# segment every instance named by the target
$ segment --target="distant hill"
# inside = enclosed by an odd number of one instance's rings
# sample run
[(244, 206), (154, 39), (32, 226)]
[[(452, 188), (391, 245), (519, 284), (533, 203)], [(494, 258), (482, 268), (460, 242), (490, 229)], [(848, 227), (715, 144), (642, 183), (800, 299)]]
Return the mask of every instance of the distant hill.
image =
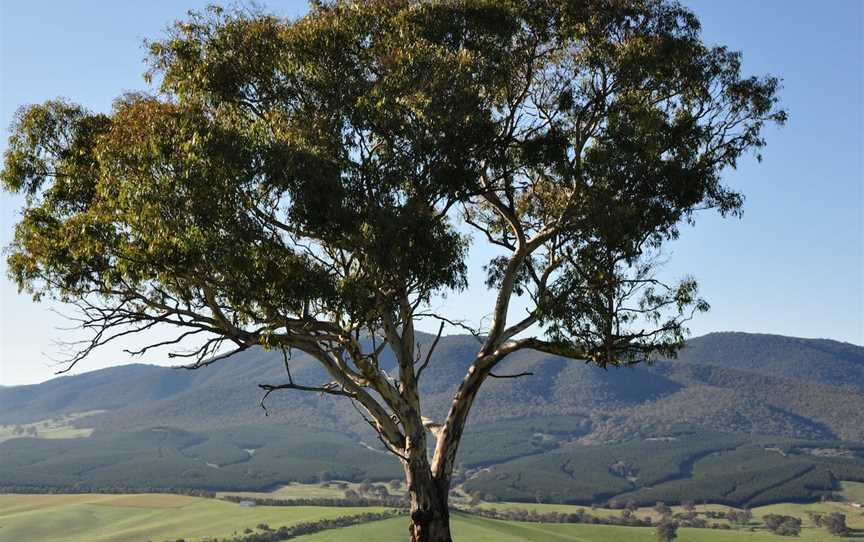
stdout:
[[(501, 373), (532, 372), (528, 378), (490, 380), (480, 394), (458, 459), (465, 489), (509, 499), (590, 503), (631, 498), (646, 503), (687, 498), (752, 505), (791, 500), (814, 500), (837, 488), (840, 480), (864, 480), (864, 368), (864, 347), (832, 341), (737, 333), (715, 333), (690, 340), (678, 358), (644, 366), (605, 369), (530, 351), (509, 357), (497, 371)], [(264, 411), (256, 384), (285, 381), (282, 356), (258, 348), (193, 372), (139, 364), (62, 377), (37, 385), (0, 388), (0, 491), (78, 491), (131, 488), (264, 489), (285, 481), (312, 481), (323, 477), (384, 480), (400, 476), (399, 465), (383, 451), (348, 401), (304, 392), (273, 394)], [(423, 379), (424, 414), (440, 420), (478, 345), (471, 336), (444, 336)], [(311, 357), (296, 353), (290, 361), (294, 380), (311, 385), (328, 381), (324, 372)], [(68, 435), (93, 432), (88, 438), (59, 438), (70, 424)], [(422, 334), (420, 341), (426, 348), (432, 338)], [(386, 370), (392, 370), (392, 357), (385, 357)]]
[(815, 383), (834, 385), (864, 391), (864, 348), (852, 344), (823, 339), (807, 339), (765, 334), (751, 334), (738, 332), (710, 333), (690, 340), (678, 358), (680, 362), (713, 365), (771, 376), (780, 376)]
[[(651, 366), (604, 370), (592, 366), (530, 351), (508, 357), (498, 372), (534, 372), (532, 377), (488, 381), (479, 397), (473, 420), (482, 424), (512, 418), (570, 415), (591, 419), (592, 430), (586, 438), (594, 442), (617, 441), (671, 424), (686, 423), (707, 429), (804, 438), (864, 439), (864, 347), (827, 340), (738, 333), (715, 333), (690, 340), (677, 359), (661, 361)], [(0, 424), (25, 423), (75, 412), (104, 410), (108, 412), (75, 422), (102, 430), (128, 430), (159, 426), (198, 429), (273, 422), (298, 423), (359, 435), (366, 429), (348, 401), (295, 391), (271, 395), (266, 413), (259, 405), (261, 395), (256, 383), (281, 383), (285, 378), (280, 354), (256, 349), (194, 372), (146, 365), (130, 365), (57, 378), (41, 384), (0, 389)], [(444, 336), (422, 381), (425, 414), (438, 418), (445, 414), (451, 396), (478, 346), (472, 336)], [(321, 368), (310, 357), (296, 353), (290, 363), (296, 381), (319, 385), (328, 379)]]

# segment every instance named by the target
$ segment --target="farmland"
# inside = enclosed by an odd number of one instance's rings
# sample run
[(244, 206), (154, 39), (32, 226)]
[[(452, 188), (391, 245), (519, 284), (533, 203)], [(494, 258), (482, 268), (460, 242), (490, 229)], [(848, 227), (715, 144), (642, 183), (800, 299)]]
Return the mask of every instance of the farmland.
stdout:
[[(678, 360), (662, 360), (651, 366), (605, 371), (547, 356), (515, 355), (502, 370), (534, 373), (531, 378), (492, 382), (480, 398), (459, 450), (454, 485), (465, 493), (487, 500), (613, 506), (633, 501), (642, 506), (689, 501), (752, 507), (785, 502), (815, 502), (839, 492), (841, 479), (864, 483), (864, 380), (864, 348), (846, 344), (775, 336), (718, 333), (689, 341)], [(343, 484), (328, 488), (292, 487), (313, 491), (293, 498), (337, 498), (366, 480), (385, 484), (404, 475), (397, 460), (385, 452), (351, 406), (332, 398), (273, 393), (265, 416), (256, 384), (284, 379), (283, 361), (277, 353), (254, 349), (200, 372), (179, 372), (162, 367), (131, 365), (58, 379), (32, 387), (0, 388), (0, 491), (21, 493), (140, 492), (268, 492), (281, 485), (338, 480)], [(471, 336), (443, 336), (427, 373), (424, 409), (434, 419), (443, 417), (477, 345)], [(294, 376), (309, 383), (329, 378), (311, 357), (298, 354), (291, 362)], [(428, 348), (435, 337), (421, 334), (417, 338)]]
[[(465, 516), (456, 516), (453, 521), (454, 540), (461, 542), (654, 542), (656, 538), (653, 528), (622, 527), (601, 525), (542, 524), (501, 521)], [(387, 520), (331, 531), (326, 531), (297, 539), (303, 542), (351, 542), (357, 540), (374, 540), (378, 542), (403, 542), (407, 540), (405, 533), (405, 521), (401, 518)], [(764, 532), (707, 530), (703, 529), (681, 529), (677, 541), (682, 542), (778, 542), (789, 539)], [(804, 530), (798, 540), (813, 542), (826, 542), (842, 540), (823, 531), (809, 528)]]
[(11, 439), (26, 436), (35, 438), (56, 439), (81, 438), (91, 436), (93, 428), (77, 427), (72, 422), (104, 412), (101, 409), (87, 412), (72, 413), (36, 422), (24, 424), (0, 425), (0, 442)]
[(228, 537), (263, 523), (277, 527), (368, 512), (381, 512), (382, 508), (274, 507), (261, 506), (247, 508), (219, 500), (168, 494), (146, 494), (124, 495), (100, 494), (82, 494), (78, 495), (0, 495), (0, 541), (5, 542), (140, 542), (150, 539), (157, 541), (182, 538), (190, 541), (210, 537)]
[[(282, 507), (260, 506), (248, 508), (215, 499), (166, 494), (85, 494), (81, 495), (0, 495), (0, 542), (37, 540), (47, 542), (128, 542), (174, 540), (182, 538), (190, 542), (197, 542), (205, 538), (231, 538), (263, 523), (273, 528), (385, 510), (377, 507), (342, 507), (298, 506)], [(539, 542), (544, 541), (577, 542), (649, 542), (655, 539), (653, 528), (582, 524), (544, 523), (496, 520), (459, 513), (453, 515), (453, 533), (458, 542)], [(788, 539), (767, 533), (758, 521), (768, 513), (793, 515), (805, 521), (800, 540), (822, 542), (841, 540), (809, 523), (807, 512), (827, 513), (837, 511), (846, 514), (849, 525), (859, 537), (864, 529), (864, 513), (844, 503), (780, 504), (753, 509), (754, 519), (751, 525), (724, 530), (681, 528), (679, 541), (732, 542), (767, 542)], [(296, 538), (305, 542), (348, 542), (356, 540), (374, 540), (382, 542), (403, 542), (406, 538), (406, 519), (402, 517), (320, 532)], [(534, 510), (541, 513), (556, 512), (568, 513), (578, 510), (578, 506), (511, 503), (484, 503), (483, 508)], [(279, 491), (280, 497), (308, 496), (317, 492), (316, 487), (287, 486)], [(587, 511), (598, 518), (619, 515), (620, 511), (600, 508)], [(657, 514), (650, 507), (634, 511), (638, 517), (653, 517)], [(697, 512), (728, 509), (720, 505), (696, 506)], [(849, 498), (862, 488), (844, 484)]]

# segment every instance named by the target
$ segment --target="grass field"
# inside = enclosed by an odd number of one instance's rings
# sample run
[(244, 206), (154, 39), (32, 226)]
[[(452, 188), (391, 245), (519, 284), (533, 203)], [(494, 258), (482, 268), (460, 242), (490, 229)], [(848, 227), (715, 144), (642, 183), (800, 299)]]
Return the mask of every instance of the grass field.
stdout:
[[(539, 513), (572, 513), (582, 510), (591, 515), (602, 518), (613, 517), (620, 517), (621, 510), (606, 508), (593, 508), (584, 506), (556, 504), (519, 503), (505, 502), (491, 503), (485, 502), (478, 506), (483, 509), (506, 510), (520, 510), (535, 511)], [(648, 517), (654, 522), (662, 517), (651, 507), (642, 507), (635, 511), (634, 515), (640, 518)], [(719, 505), (699, 505), (695, 507), (696, 511), (701, 513), (709, 510), (718, 511), (730, 510), (729, 506)], [(683, 512), (683, 508), (679, 506), (670, 506), (674, 513)], [(724, 523), (724, 519), (710, 521)]]
[[(864, 530), (864, 509), (857, 509), (846, 503), (838, 502), (805, 504), (786, 503), (765, 506), (751, 509), (755, 522), (759, 521), (762, 516), (769, 514), (780, 514), (793, 516), (801, 518), (806, 526), (808, 522), (807, 511), (825, 514), (839, 511), (847, 516), (847, 524), (851, 527)], [(573, 513), (579, 510), (583, 510), (589, 514), (599, 517), (621, 516), (621, 511), (604, 508), (594, 508), (572, 505), (520, 503), (482, 503), (479, 508), (502, 510), (525, 510), (546, 513), (556, 512), (563, 513)], [(661, 517), (652, 507), (643, 507), (635, 511), (634, 515), (640, 518), (650, 517), (655, 522)], [(716, 511), (726, 511), (732, 508), (722, 505), (696, 505), (695, 509), (699, 514), (709, 510)], [(724, 519), (708, 519), (709, 523), (729, 523)], [(681, 506), (672, 506), (673, 513), (680, 513), (684, 511)]]
[(860, 482), (855, 482), (845, 481), (841, 482), (842, 494), (850, 501), (864, 504), (864, 483)]
[[(384, 510), (379, 508), (278, 507), (259, 506), (250, 508), (219, 500), (168, 494), (109, 495), (103, 494), (67, 495), (15, 495), (0, 495), (0, 542), (136, 542), (184, 539), (188, 542), (198, 541), (205, 537), (227, 537), (264, 522), (275, 528), (301, 522)], [(456, 542), (651, 542), (655, 540), (654, 529), (584, 524), (544, 524), (494, 520), (454, 513), (453, 531)], [(864, 540), (864, 513), (843, 503), (817, 503), (808, 505), (782, 504), (753, 509), (754, 523), (764, 514), (777, 513), (800, 517), (805, 523), (805, 529), (797, 540), (811, 542), (828, 542), (842, 540), (809, 525), (805, 511), (823, 512), (839, 511), (847, 514), (847, 523), (858, 531), (856, 540)], [(323, 532), (298, 538), (304, 542), (353, 542), (359, 540), (382, 542), (407, 542), (407, 518), (401, 517), (393, 519)], [(777, 542), (790, 539), (769, 534), (757, 528), (754, 532), (744, 529), (725, 531), (705, 529), (680, 529), (679, 542)], [(542, 512), (572, 512), (580, 506), (511, 503), (497, 503), (489, 507), (533, 509)], [(286, 486), (279, 497), (287, 498), (313, 495), (314, 487)], [(616, 515), (619, 511), (597, 508), (588, 512), (597, 516)], [(638, 516), (653, 516), (653, 510), (645, 508), (637, 512)], [(860, 487), (846, 485), (846, 490), (857, 491)], [(725, 507), (708, 506), (713, 510)], [(698, 505), (697, 510), (707, 509)]]
[[(361, 484), (353, 482), (341, 481), (333, 481), (328, 483), (314, 483), (310, 484), (294, 483), (287, 484), (268, 492), (241, 492), (233, 491), (217, 493), (217, 497), (228, 496), (237, 496), (247, 498), (278, 499), (290, 500), (295, 499), (315, 499), (326, 498), (339, 499), (343, 498), (347, 489), (358, 490)], [(391, 488), (389, 484), (379, 482), (372, 485), (385, 486), (391, 495), (403, 495), (406, 491), (403, 483), (397, 489)], [(346, 484), (346, 489), (339, 489), (336, 484)]]
[[(596, 525), (540, 524), (501, 521), (458, 515), (452, 519), (452, 532), (456, 542), (656, 542), (655, 529)], [(407, 526), (405, 518), (395, 518), (390, 520), (376, 522), (324, 532), (297, 538), (298, 542), (354, 542), (360, 540), (380, 542), (407, 542)], [(702, 529), (679, 529), (678, 542), (779, 542), (790, 538), (777, 536), (762, 532), (734, 531), (725, 531)], [(800, 537), (791, 539), (810, 542), (829, 542), (842, 540), (830, 535), (824, 530), (805, 529)]]
[(14, 438), (25, 436), (53, 439), (74, 438), (88, 437), (93, 432), (93, 428), (77, 428), (70, 424), (74, 420), (104, 412), (99, 410), (85, 412), (73, 413), (59, 418), (44, 420), (28, 424), (14, 425), (0, 425), (0, 442)]
[(293, 507), (264, 507), (243, 508), (236, 504), (212, 499), (162, 494), (118, 495), (91, 494), (77, 495), (0, 495), (0, 542), (139, 542), (184, 539), (190, 542), (206, 537), (226, 537), (265, 522), (274, 528), (297, 523), (384, 510), (380, 508)]

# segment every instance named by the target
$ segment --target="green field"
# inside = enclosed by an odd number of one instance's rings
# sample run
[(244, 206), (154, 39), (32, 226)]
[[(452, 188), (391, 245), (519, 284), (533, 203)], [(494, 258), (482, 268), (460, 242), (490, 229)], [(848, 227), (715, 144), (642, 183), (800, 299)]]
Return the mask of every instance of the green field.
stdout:
[(864, 483), (858, 482), (845, 481), (841, 482), (842, 494), (850, 501), (864, 504)]
[(226, 537), (265, 522), (273, 528), (322, 519), (385, 510), (380, 508), (294, 507), (259, 507), (245, 508), (233, 503), (211, 499), (165, 494), (113, 495), (105, 494), (58, 495), (30, 495), (0, 494), (0, 542), (143, 542), (151, 539), (155, 542), (183, 538), (188, 542), (199, 540), (205, 537)]
[[(275, 490), (266, 492), (238, 491), (216, 492), (217, 497), (230, 496), (235, 496), (243, 498), (262, 499), (282, 499), (286, 500), (299, 499), (342, 499), (348, 489), (359, 491), (361, 483), (342, 481), (334, 481), (327, 483), (314, 483), (310, 484), (292, 483), (281, 486)], [(398, 496), (405, 494), (404, 483), (394, 490), (388, 483), (378, 482), (372, 485), (385, 487), (391, 495)], [(338, 489), (337, 484), (345, 484), (347, 489)]]
[[(458, 515), (453, 518), (452, 531), (456, 542), (656, 542), (655, 529), (598, 525), (544, 524), (502, 521)], [(295, 539), (304, 542), (353, 542), (359, 540), (382, 542), (407, 542), (407, 525), (403, 517), (304, 536)], [(679, 529), (678, 542), (779, 542), (785, 540), (795, 540), (811, 542), (826, 542), (842, 540), (830, 535), (825, 530), (805, 529), (798, 538), (781, 537), (762, 532), (736, 531), (724, 531), (705, 529)]]
[[(184, 539), (188, 542), (196, 542), (206, 537), (227, 537), (263, 522), (274, 528), (303, 522), (369, 512), (381, 512), (382, 508), (292, 507), (259, 506), (250, 508), (219, 500), (168, 494), (109, 495), (105, 494), (62, 495), (0, 495), (0, 542), (136, 542)], [(548, 524), (493, 520), (459, 513), (453, 515), (453, 533), (457, 542), (652, 542), (655, 538), (653, 528), (645, 528), (579, 524)], [(704, 529), (681, 529), (679, 539), (683, 542), (778, 542), (791, 539), (768, 534), (755, 523), (766, 513), (780, 513), (800, 517), (806, 524), (799, 541), (826, 542), (841, 540), (809, 525), (805, 511), (827, 512), (840, 511), (846, 514), (848, 525), (858, 530), (855, 540), (864, 539), (864, 511), (854, 509), (846, 503), (817, 503), (808, 505), (782, 504), (753, 509), (755, 531), (738, 529), (727, 531)], [(407, 517), (393, 519), (327, 531), (298, 538), (304, 542), (352, 542), (358, 540), (381, 542), (407, 542)], [(530, 505), (498, 503), (489, 507), (534, 509), (539, 512), (572, 511), (579, 507), (563, 505)], [(587, 510), (597, 516), (613, 515), (621, 512), (605, 509)], [(641, 509), (636, 514), (641, 517), (654, 515), (651, 509)], [(282, 496), (291, 496), (284, 487)], [(849, 486), (854, 491), (862, 488)]]
[(71, 422), (78, 419), (105, 412), (101, 410), (88, 411), (90, 412), (73, 413), (60, 417), (27, 424), (15, 425), (0, 425), (0, 442), (7, 440), (26, 436), (38, 438), (56, 439), (81, 438), (91, 436), (93, 428), (81, 428), (73, 426)]
[[(758, 507), (751, 510), (754, 520), (754, 524), (760, 520), (762, 516), (769, 514), (788, 515), (801, 518), (806, 526), (808, 522), (808, 512), (826, 514), (839, 511), (847, 516), (847, 523), (851, 528), (864, 529), (864, 509), (857, 509), (845, 502), (826, 502), (805, 504), (785, 503)], [(563, 513), (572, 513), (582, 510), (591, 515), (603, 518), (621, 515), (621, 511), (607, 508), (593, 508), (573, 505), (518, 503), (484, 503), (478, 506), (483, 509), (506, 510), (525, 510), (546, 513), (556, 512)], [(651, 507), (642, 507), (635, 511), (634, 515), (639, 518), (650, 518), (656, 522), (661, 516)], [(710, 504), (694, 506), (695, 510), (700, 514), (706, 511), (727, 511), (733, 508), (728, 506)], [(844, 482), (844, 487), (858, 489), (864, 489), (864, 484), (859, 484)], [(679, 506), (670, 506), (674, 514), (685, 512), (683, 508)], [(842, 495), (853, 501), (854, 491), (844, 491)], [(729, 523), (723, 519), (708, 519), (709, 523)]]

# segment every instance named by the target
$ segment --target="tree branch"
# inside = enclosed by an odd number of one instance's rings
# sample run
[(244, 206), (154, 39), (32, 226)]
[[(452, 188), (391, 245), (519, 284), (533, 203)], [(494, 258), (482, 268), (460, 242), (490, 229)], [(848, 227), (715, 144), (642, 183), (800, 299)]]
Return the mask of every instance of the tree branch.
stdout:
[(490, 371), (489, 374), (490, 377), (500, 379), (511, 379), (518, 378), (526, 376), (533, 376), (534, 372), (524, 372), (516, 374), (499, 375)]

